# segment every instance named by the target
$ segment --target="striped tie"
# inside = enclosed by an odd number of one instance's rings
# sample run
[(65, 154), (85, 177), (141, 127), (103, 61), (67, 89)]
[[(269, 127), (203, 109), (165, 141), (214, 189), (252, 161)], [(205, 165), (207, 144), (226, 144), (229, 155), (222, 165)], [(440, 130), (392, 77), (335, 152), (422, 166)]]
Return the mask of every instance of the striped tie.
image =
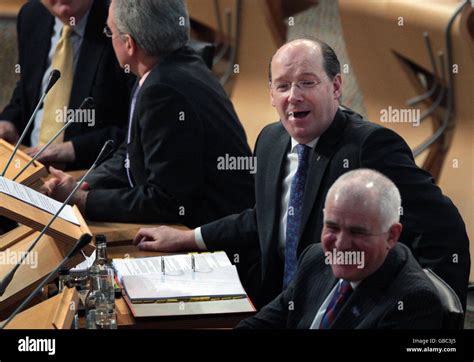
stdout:
[(287, 218), (286, 240), (285, 247), (285, 261), (283, 285), (283, 289), (286, 289), (293, 278), (297, 265), (297, 252), (298, 240), (300, 233), (301, 218), (304, 195), (305, 184), (308, 171), (309, 157), (311, 148), (302, 144), (297, 144), (296, 149), (298, 156), (298, 167), (295, 175), (292, 180), (288, 207)]
[(344, 303), (350, 296), (353, 291), (350, 282), (343, 280), (339, 285), (337, 290), (333, 295), (331, 300), (320, 323), (319, 329), (327, 329), (333, 324), (334, 320), (341, 308)]

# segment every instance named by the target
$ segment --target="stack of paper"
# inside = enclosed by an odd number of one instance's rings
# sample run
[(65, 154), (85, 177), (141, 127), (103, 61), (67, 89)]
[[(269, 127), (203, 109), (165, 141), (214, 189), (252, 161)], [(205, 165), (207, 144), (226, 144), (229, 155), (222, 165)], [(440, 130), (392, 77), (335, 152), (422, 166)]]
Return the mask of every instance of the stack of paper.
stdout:
[[(62, 203), (55, 200), (32, 189), (28, 187), (8, 179), (4, 177), (0, 177), (0, 192), (36, 207), (53, 215), (62, 207)], [(80, 224), (70, 205), (66, 205), (59, 214), (59, 217), (67, 221), (76, 225), (80, 225)]]

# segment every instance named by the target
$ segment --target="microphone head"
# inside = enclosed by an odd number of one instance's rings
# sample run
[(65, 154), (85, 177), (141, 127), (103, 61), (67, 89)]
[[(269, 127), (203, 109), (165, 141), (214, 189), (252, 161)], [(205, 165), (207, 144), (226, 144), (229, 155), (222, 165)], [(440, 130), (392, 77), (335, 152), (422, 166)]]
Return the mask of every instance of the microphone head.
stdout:
[(45, 93), (46, 95), (55, 84), (59, 79), (61, 77), (61, 73), (59, 70), (55, 69), (53, 69), (50, 74), (47, 87), (46, 88)]
[(95, 103), (93, 98), (91, 97), (86, 97), (81, 104), (79, 108), (82, 109), (91, 109), (95, 107)]
[(92, 235), (88, 234), (82, 234), (71, 253), (70, 254), (69, 258), (73, 257), (76, 254), (84, 247), (91, 242), (92, 238)]

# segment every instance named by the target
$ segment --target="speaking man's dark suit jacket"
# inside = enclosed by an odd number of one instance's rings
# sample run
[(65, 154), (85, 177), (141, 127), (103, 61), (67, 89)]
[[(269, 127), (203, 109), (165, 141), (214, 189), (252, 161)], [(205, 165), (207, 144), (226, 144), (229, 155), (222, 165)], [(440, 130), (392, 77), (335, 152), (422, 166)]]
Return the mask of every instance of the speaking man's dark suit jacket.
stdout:
[[(360, 283), (346, 301), (330, 326), (329, 329), (433, 329), (442, 327), (443, 311), (441, 302), (434, 286), (425, 274), (407, 247), (398, 243), (389, 253), (379, 269)], [(319, 309), (337, 282), (330, 265), (326, 264), (324, 252), (320, 244), (313, 244), (303, 251), (295, 278), (286, 290), (254, 316), (242, 321), (236, 328), (251, 328), (258, 329), (277, 328), (306, 329), (310, 328)]]
[[(86, 97), (93, 97), (95, 101), (95, 126), (91, 127), (86, 123), (74, 123), (65, 132), (63, 141), (72, 141), (77, 160), (67, 167), (71, 169), (89, 168), (107, 139), (113, 139), (120, 143), (124, 139), (130, 91), (130, 79), (119, 66), (114, 53), (111, 42), (103, 33), (108, 11), (107, 0), (95, 0), (90, 11), (74, 76), (69, 105), (69, 109), (77, 109)], [(46, 8), (38, 1), (26, 3), (20, 11), (17, 21), (19, 60), (21, 75), (9, 103), (0, 115), (0, 120), (7, 120), (14, 123), (19, 133), (23, 131), (41, 95), (42, 79), (47, 66), (47, 60), (51, 45), (51, 39), (54, 26), (54, 18)], [(25, 144), (29, 145), (32, 125), (25, 139)]]
[[(470, 266), (469, 243), (464, 223), (457, 209), (433, 182), (431, 175), (415, 165), (411, 151), (403, 139), (392, 131), (367, 121), (352, 111), (339, 109), (331, 125), (320, 138), (312, 154), (306, 183), (298, 255), (310, 244), (319, 242), (323, 224), (323, 213), (324, 203), (328, 190), (340, 175), (353, 169), (368, 168), (377, 170), (391, 179), (400, 190), (403, 210), (401, 221), (404, 226), (400, 241), (408, 245), (423, 268), (431, 268), (453, 288), (465, 305)], [(281, 123), (274, 123), (264, 128), (258, 138), (255, 151), (258, 161), (258, 169), (255, 183), (256, 206), (243, 212), (203, 226), (201, 230), (206, 246), (211, 250), (235, 249), (246, 250), (260, 247), (261, 254), (260, 263), (250, 272), (258, 274), (250, 280), (259, 284), (244, 283), (250, 291), (257, 290), (261, 297), (256, 300), (257, 305), (265, 305), (282, 291), (283, 261), (277, 252), (282, 182), (287, 153), (290, 148), (290, 137)]]
[[(247, 170), (221, 170), (218, 166), (219, 157), (252, 157), (244, 130), (225, 91), (198, 55), (190, 48), (186, 46), (161, 59), (148, 76), (139, 91), (133, 118), (130, 144), (124, 143), (111, 159), (102, 164), (91, 176), (89, 182), (91, 189), (87, 199), (86, 214), (87, 219), (146, 223), (151, 222), (179, 222), (191, 227), (246, 209), (254, 204), (254, 191), (253, 175)], [(135, 188), (130, 187), (124, 163), (127, 150), (130, 157), (130, 175)]]

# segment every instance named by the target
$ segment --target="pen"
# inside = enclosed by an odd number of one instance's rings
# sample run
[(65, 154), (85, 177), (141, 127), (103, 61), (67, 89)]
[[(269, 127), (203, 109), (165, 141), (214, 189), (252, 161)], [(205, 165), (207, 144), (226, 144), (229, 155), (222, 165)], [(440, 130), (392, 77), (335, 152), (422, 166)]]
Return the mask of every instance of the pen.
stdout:
[(161, 270), (162, 274), (165, 274), (165, 263), (163, 255), (161, 258)]
[(192, 271), (195, 272), (195, 259), (194, 254), (191, 254), (191, 263)]

